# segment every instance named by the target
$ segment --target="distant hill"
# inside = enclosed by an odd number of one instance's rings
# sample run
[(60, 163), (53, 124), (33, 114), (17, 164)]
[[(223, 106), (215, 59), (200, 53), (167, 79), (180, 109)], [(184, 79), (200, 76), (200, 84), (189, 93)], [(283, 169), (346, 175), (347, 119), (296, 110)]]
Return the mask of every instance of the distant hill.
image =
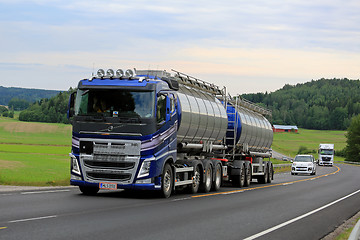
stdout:
[(350, 120), (353, 116), (360, 114), (360, 80), (350, 80), (346, 79), (325, 79), (313, 80), (304, 84), (290, 85), (285, 85), (282, 89), (269, 93), (242, 94), (242, 97), (256, 103), (271, 109), (273, 114), (272, 119), (272, 124), (298, 125), (296, 126), (309, 129), (330, 130), (344, 130), (349, 126)]
[(32, 89), (22, 88), (8, 87), (4, 87), (0, 86), (0, 105), (5, 105), (7, 106), (11, 99), (15, 98), (25, 100), (31, 103), (32, 103), (41, 99), (46, 98), (50, 98), (58, 94), (61, 91), (52, 90)]

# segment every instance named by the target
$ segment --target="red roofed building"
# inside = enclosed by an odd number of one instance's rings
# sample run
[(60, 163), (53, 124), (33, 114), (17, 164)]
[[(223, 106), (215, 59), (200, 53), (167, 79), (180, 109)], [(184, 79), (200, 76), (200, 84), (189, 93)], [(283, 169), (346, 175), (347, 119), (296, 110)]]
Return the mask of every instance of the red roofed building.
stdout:
[(298, 132), (298, 128), (297, 126), (285, 125), (273, 125), (273, 132), (293, 132), (297, 133)]

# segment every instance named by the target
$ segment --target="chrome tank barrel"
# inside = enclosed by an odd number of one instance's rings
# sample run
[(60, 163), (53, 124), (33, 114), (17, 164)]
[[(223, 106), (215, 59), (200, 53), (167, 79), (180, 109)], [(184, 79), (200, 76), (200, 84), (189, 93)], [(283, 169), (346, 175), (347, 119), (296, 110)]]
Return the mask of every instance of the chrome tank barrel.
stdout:
[(226, 143), (229, 147), (234, 145), (234, 134), (236, 134), (235, 140), (235, 144), (238, 145), (243, 146), (243, 149), (248, 149), (249, 151), (260, 152), (269, 152), (273, 139), (273, 132), (272, 127), (269, 121), (262, 115), (247, 109), (240, 107), (235, 108), (234, 106), (229, 105), (227, 108), (227, 113), (229, 117), (229, 123), (227, 135), (227, 139)]
[(212, 95), (197, 89), (191, 88), (185, 85), (180, 84), (178, 93), (177, 94), (181, 109), (179, 112), (179, 126), (177, 136), (177, 143), (191, 143), (210, 142), (217, 144), (222, 141), (226, 133), (228, 125), (228, 118), (224, 107), (221, 102)]

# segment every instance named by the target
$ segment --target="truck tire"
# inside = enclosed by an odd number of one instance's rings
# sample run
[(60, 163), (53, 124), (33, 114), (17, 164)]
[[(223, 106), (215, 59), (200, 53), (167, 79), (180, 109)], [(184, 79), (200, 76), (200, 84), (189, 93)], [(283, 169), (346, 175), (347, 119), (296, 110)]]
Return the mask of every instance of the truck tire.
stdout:
[(268, 163), (266, 162), (264, 162), (264, 169), (265, 167), (264, 171), (264, 175), (258, 177), (258, 182), (262, 184), (268, 183), (267, 182), (268, 178), (268, 172), (269, 174), (268, 167)]
[(251, 175), (251, 165), (250, 163), (246, 163), (245, 166), (245, 176), (244, 185), (245, 187), (250, 186), (252, 176)]
[(212, 190), (214, 191), (218, 191), (220, 189), (222, 182), (222, 167), (221, 163), (219, 163), (215, 162), (214, 165), (215, 165), (214, 172), (214, 180)]
[(99, 188), (97, 187), (80, 186), (79, 186), (80, 191), (85, 195), (89, 196), (93, 196), (97, 194), (99, 190)]
[(268, 172), (267, 183), (271, 183), (273, 178), (273, 166), (271, 162), (268, 162)]
[(162, 176), (161, 181), (161, 193), (164, 198), (166, 198), (170, 197), (173, 187), (174, 182), (173, 178), (174, 179), (173, 171), (170, 165), (171, 164), (166, 163), (164, 167)]
[(195, 167), (194, 165), (194, 170), (192, 178), (193, 182), (190, 186), (189, 189), (190, 189), (190, 193), (195, 194), (193, 193), (197, 193), (200, 185), (201, 177), (200, 167), (198, 163)]
[(212, 165), (208, 162), (206, 162), (204, 168), (204, 178), (202, 182), (201, 180), (200, 187), (201, 191), (207, 193), (211, 190), (212, 184), (212, 179), (213, 174)]
[(245, 168), (244, 164), (241, 164), (240, 167), (239, 171), (239, 175), (233, 175), (232, 178), (232, 184), (234, 187), (238, 187), (240, 188), (244, 186), (245, 180)]

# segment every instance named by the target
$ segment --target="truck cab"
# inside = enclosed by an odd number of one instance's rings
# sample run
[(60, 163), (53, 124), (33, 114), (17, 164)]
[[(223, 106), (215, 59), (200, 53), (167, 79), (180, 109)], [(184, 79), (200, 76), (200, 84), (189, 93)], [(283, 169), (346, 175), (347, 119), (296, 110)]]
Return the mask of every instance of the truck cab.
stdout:
[(177, 106), (176, 97), (172, 88), (177, 88), (171, 84), (176, 84), (167, 79), (168, 83), (159, 77), (143, 75), (139, 71), (136, 76), (129, 71), (128, 75), (120, 75), (115, 79), (114, 73), (104, 73), (100, 71), (96, 76), (79, 82), (78, 89), (70, 100), (70, 114), (73, 130), (71, 160), (71, 184), (79, 187), (84, 194), (94, 194), (100, 189), (124, 189), (131, 188), (155, 190), (161, 188), (161, 171), (166, 161), (175, 161), (176, 155)]
[(318, 154), (318, 164), (321, 166), (333, 166), (335, 150), (334, 149), (334, 144), (321, 144), (319, 145)]

